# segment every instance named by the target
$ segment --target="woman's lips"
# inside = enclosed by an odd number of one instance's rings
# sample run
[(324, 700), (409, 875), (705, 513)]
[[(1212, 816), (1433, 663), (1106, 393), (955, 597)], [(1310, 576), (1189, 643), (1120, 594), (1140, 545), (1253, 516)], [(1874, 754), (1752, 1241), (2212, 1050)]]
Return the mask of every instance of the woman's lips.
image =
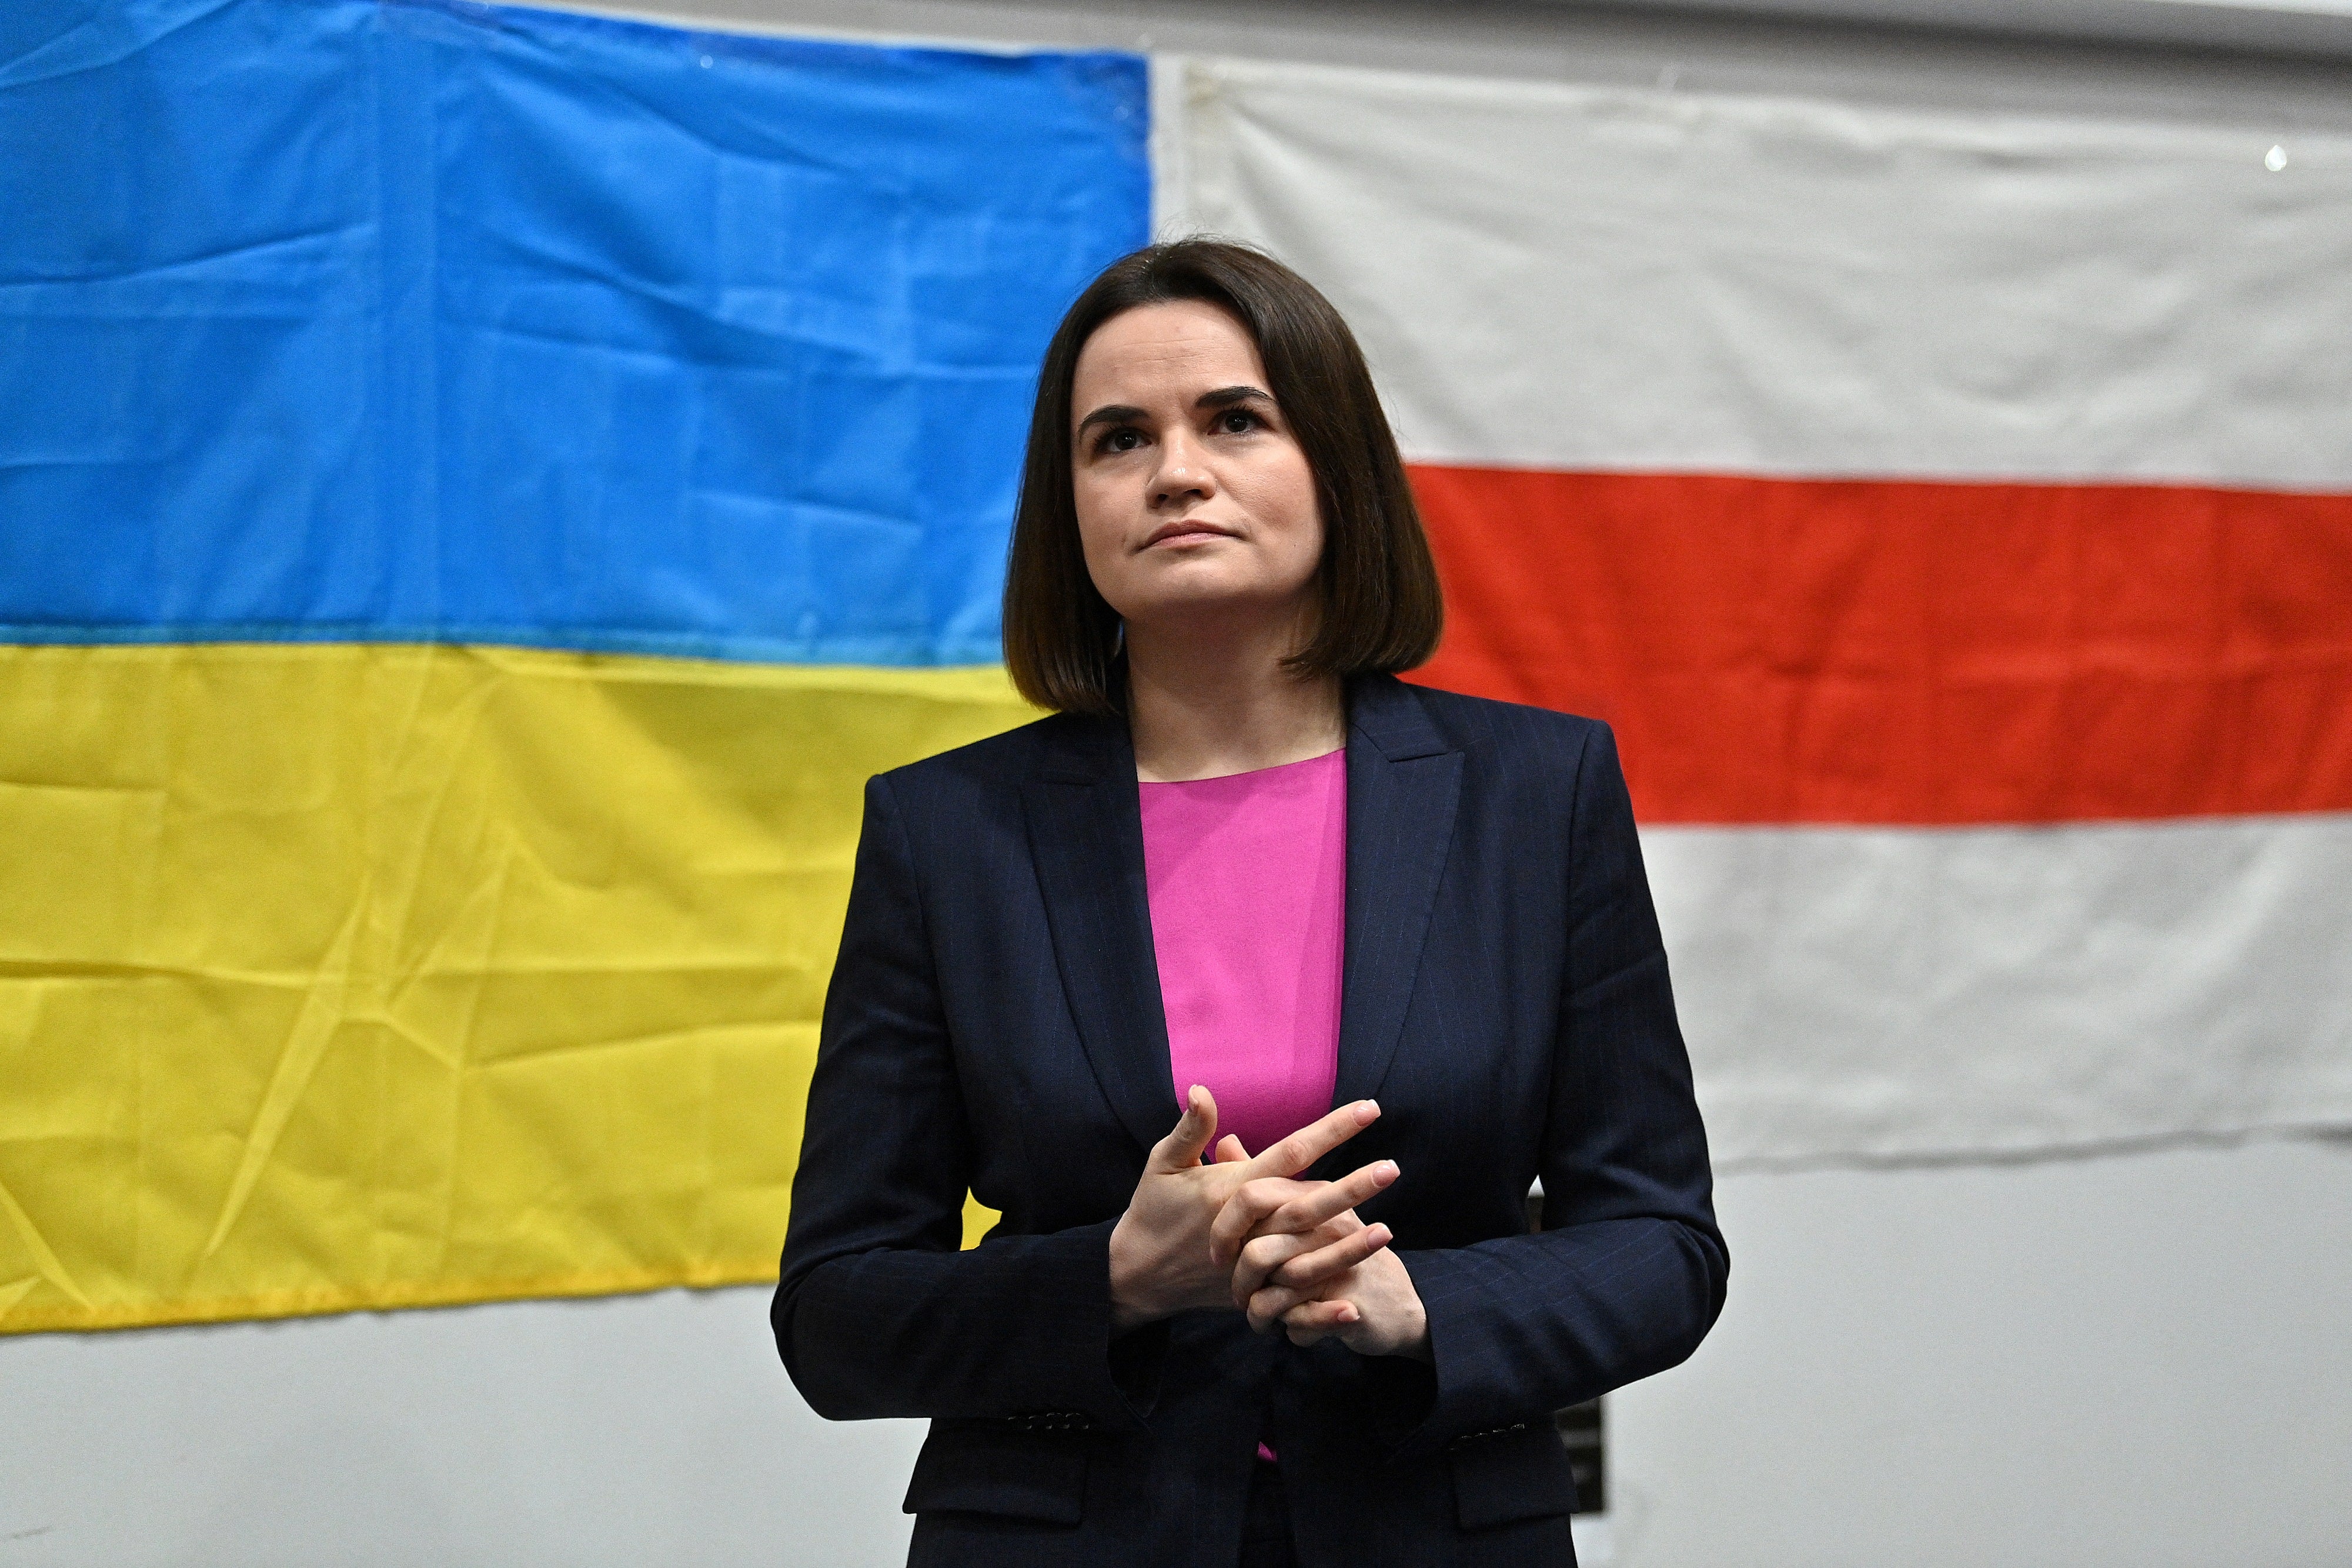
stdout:
[(1223, 530), (1204, 527), (1184, 528), (1157, 535), (1148, 540), (1146, 548), (1190, 545), (1214, 538), (1226, 538), (1234, 537)]

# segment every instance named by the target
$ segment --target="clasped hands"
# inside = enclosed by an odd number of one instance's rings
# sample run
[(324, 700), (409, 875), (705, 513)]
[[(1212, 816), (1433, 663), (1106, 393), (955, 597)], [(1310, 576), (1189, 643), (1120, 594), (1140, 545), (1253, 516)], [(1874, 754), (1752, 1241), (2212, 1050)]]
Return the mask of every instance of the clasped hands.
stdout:
[(1234, 1306), (1244, 1312), (1254, 1331), (1265, 1333), (1279, 1325), (1293, 1343), (1304, 1345), (1334, 1336), (1360, 1354), (1429, 1357), (1426, 1316), (1409, 1273), (1389, 1247), (1391, 1237), (1386, 1225), (1362, 1223), (1355, 1207), (1398, 1179), (1394, 1161), (1377, 1161), (1333, 1182), (1300, 1180), (1300, 1173), (1377, 1119), (1380, 1107), (1367, 1100), (1342, 1106), (1253, 1157), (1232, 1134), (1217, 1142), (1213, 1160), (1202, 1160), (1215, 1136), (1216, 1105), (1207, 1088), (1194, 1085), (1174, 1130), (1154, 1146), (1131, 1199), (1109, 1239), (1110, 1291), (1115, 1330), (1122, 1332), (1184, 1310)]

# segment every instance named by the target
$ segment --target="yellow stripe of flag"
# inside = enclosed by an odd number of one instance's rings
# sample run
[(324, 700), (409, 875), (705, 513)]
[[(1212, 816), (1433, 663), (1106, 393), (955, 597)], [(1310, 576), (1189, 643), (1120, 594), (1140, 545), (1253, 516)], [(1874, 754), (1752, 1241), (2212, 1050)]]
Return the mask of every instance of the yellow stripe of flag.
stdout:
[(771, 1279), (866, 775), (1034, 717), (998, 671), (778, 666), (425, 645), (230, 645), (0, 648), (0, 1330), (89, 1328)]

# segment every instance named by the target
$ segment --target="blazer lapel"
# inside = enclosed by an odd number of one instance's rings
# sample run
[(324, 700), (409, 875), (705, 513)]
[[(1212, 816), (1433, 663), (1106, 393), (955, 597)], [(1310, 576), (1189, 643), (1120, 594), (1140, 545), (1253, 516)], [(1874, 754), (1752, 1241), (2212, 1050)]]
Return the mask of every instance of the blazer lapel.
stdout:
[(1121, 1122), (1146, 1151), (1170, 1132), (1179, 1115), (1149, 912), (1139, 797), (1132, 750), (1124, 725), (1115, 720), (1067, 716), (1056, 725), (1039, 774), (1023, 786), (1031, 846), (1064, 986), (1083, 1047), (1102, 1090)]
[(1350, 695), (1344, 971), (1335, 1105), (1374, 1095), (1394, 1056), (1454, 833), (1463, 756), (1436, 730), (1413, 691), (1392, 677), (1376, 676), (1358, 682)]

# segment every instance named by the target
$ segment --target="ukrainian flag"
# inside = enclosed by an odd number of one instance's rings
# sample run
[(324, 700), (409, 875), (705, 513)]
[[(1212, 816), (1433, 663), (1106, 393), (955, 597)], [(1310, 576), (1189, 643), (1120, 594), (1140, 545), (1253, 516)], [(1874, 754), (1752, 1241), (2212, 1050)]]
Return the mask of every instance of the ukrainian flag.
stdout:
[(1100, 265), (1148, 237), (1146, 69), (1134, 56), (964, 53), (709, 35), (450, 0), (33, 0), (0, 26), (0, 1329), (80, 1329), (772, 1278), (866, 775), (1030, 717), (996, 666), (1003, 554), (1036, 361), (1061, 308)]

